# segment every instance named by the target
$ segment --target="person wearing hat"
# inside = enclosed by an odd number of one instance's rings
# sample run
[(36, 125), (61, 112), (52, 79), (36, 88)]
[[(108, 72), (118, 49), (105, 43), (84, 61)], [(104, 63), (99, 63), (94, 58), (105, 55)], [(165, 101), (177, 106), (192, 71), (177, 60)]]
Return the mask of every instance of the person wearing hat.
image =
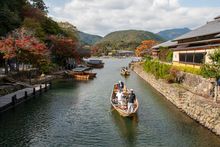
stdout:
[(127, 111), (128, 113), (132, 113), (134, 110), (134, 102), (136, 98), (136, 94), (135, 96), (133, 89), (130, 89), (130, 93), (131, 92), (128, 98), (128, 110)]
[(118, 86), (120, 91), (122, 91), (124, 87), (124, 83), (121, 81), (119, 81)]

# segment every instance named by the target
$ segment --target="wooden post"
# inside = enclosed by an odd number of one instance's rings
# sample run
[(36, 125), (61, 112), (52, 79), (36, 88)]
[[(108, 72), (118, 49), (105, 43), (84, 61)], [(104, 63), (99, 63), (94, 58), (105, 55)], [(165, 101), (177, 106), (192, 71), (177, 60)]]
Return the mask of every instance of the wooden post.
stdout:
[(42, 85), (40, 83), (40, 94), (42, 91)]
[(12, 104), (15, 105), (17, 101), (17, 97), (18, 96), (14, 95), (12, 97)]
[(50, 89), (52, 86), (52, 82), (50, 80), (49, 85)]
[(36, 91), (35, 86), (33, 89), (33, 94), (35, 97)]
[(45, 83), (45, 91), (47, 91), (47, 83)]
[(27, 96), (27, 91), (25, 91), (25, 99), (27, 99), (28, 95)]
[(8, 72), (8, 59), (5, 59), (5, 73), (7, 76)]

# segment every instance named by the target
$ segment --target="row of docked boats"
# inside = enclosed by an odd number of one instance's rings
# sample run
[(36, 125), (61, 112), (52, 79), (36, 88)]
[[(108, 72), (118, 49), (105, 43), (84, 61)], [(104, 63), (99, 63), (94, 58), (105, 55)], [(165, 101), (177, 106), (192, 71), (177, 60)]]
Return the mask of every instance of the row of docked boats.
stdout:
[(128, 98), (131, 92), (126, 86), (124, 86), (123, 93), (124, 99), (124, 103), (122, 104), (121, 105), (118, 101), (117, 92), (119, 91), (118, 84), (115, 84), (113, 87), (113, 88), (110, 98), (110, 102), (114, 110), (115, 109), (121, 116), (126, 117), (130, 117), (134, 116), (137, 112), (139, 107), (139, 105), (137, 97), (135, 99), (133, 106), (133, 110), (132, 112), (128, 111)]

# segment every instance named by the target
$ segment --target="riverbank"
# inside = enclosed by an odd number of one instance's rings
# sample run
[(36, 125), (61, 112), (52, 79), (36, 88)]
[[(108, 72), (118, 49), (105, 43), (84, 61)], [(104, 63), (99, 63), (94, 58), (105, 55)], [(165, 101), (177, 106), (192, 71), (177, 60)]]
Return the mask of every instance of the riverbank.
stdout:
[[(10, 88), (5, 87), (4, 84), (2, 85), (0, 90), (3, 91), (4, 89), (5, 93), (1, 91), (2, 95), (0, 95), (0, 113), (4, 112), (26, 101), (35, 96), (47, 91), (51, 86), (52, 84), (52, 80), (57, 79), (55, 78), (59, 76), (52, 75), (48, 75), (46, 76), (40, 77), (36, 79), (30, 79), (31, 82), (30, 83), (28, 82), (18, 81), (10, 77), (4, 77), (7, 79), (4, 79), (10, 82), (11, 83), (4, 83)], [(17, 87), (20, 86), (19, 88), (14, 88)], [(11, 89), (9, 92), (9, 88)]]
[[(214, 102), (206, 96), (199, 93), (195, 93), (195, 90), (190, 90), (186, 88), (187, 86), (183, 84), (170, 84), (165, 81), (160, 79), (156, 79), (153, 75), (146, 73), (140, 63), (135, 63), (133, 69), (135, 73), (136, 73), (147, 82), (154, 88), (163, 95), (164, 95), (166, 99), (173, 103), (176, 107), (180, 109), (193, 119), (200, 123), (202, 125), (209, 129), (213, 132), (218, 135), (220, 135), (220, 104)], [(200, 88), (202, 88), (208, 93), (207, 89), (203, 87)], [(206, 84), (207, 88), (209, 85)], [(191, 83), (193, 82), (192, 80)]]

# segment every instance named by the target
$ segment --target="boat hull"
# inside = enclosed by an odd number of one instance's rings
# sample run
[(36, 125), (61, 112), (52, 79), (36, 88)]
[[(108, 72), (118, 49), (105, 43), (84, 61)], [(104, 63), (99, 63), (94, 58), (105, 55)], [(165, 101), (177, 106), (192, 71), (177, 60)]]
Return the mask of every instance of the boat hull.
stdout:
[(129, 76), (130, 74), (130, 72), (128, 71), (121, 71), (121, 75), (125, 76)]
[(73, 75), (74, 79), (79, 80), (89, 80), (89, 75)]
[(96, 73), (88, 72), (72, 72), (68, 74), (70, 74), (70, 77), (71, 75), (74, 79), (79, 80), (85, 80), (94, 79), (96, 77)]
[(89, 67), (96, 68), (103, 68), (104, 67), (104, 63), (99, 64), (95, 64), (87, 63), (85, 64)]

